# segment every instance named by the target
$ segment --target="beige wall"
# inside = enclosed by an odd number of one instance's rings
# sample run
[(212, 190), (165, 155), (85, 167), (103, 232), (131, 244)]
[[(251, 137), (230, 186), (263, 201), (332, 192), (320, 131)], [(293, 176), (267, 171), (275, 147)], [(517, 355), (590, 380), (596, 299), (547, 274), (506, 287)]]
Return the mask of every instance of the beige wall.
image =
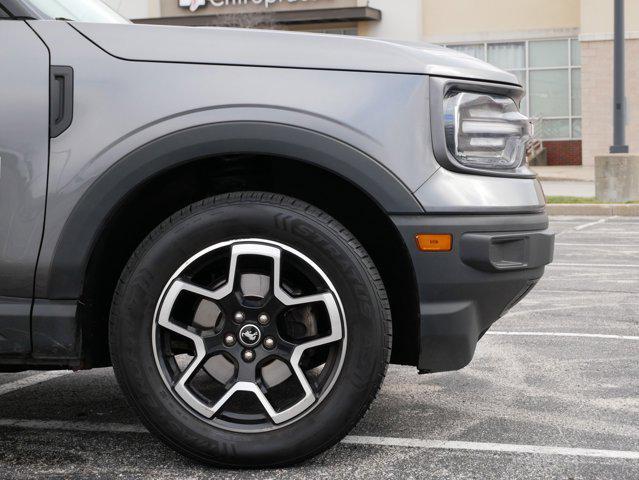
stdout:
[[(591, 41), (582, 43), (582, 113), (583, 161), (584, 165), (594, 165), (594, 156), (608, 153), (612, 141), (612, 118), (613, 66), (612, 61), (613, 45), (612, 41)], [(628, 124), (626, 130), (626, 138), (633, 152), (639, 151), (639, 40), (635, 39), (626, 41), (626, 90), (628, 102)]]
[[(612, 35), (614, 22), (614, 13), (613, 0), (581, 0), (582, 5), (581, 12), (581, 29), (582, 39), (592, 38), (594, 36), (605, 34)], [(636, 38), (639, 36), (639, 0), (625, 0), (625, 10), (626, 30), (627, 34)]]
[(423, 0), (423, 34), (425, 39), (436, 42), (453, 42), (455, 37), (459, 37), (460, 41), (472, 34), (485, 33), (493, 37), (501, 33), (517, 32), (521, 38), (526, 38), (526, 31), (573, 29), (578, 28), (581, 20), (580, 9), (581, 0), (451, 0), (447, 1), (435, 0)]
[(160, 0), (101, 0), (126, 18), (143, 18), (156, 17), (160, 16)]
[(359, 35), (391, 39), (414, 41), (420, 40), (423, 36), (422, 31), (423, 26), (422, 21), (423, 16), (422, 11), (422, 0), (369, 0), (368, 5), (382, 11), (382, 22), (360, 22), (358, 31)]

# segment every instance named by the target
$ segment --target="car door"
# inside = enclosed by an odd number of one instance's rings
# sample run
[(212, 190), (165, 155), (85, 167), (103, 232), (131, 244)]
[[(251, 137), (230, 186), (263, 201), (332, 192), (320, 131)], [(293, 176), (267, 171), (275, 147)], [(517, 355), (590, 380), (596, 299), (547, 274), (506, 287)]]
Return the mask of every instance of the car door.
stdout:
[(12, 19), (0, 8), (0, 67), (0, 356), (30, 353), (30, 314), (32, 301), (34, 274), (43, 230), (46, 194), (49, 139), (49, 54), (47, 48), (25, 21)]

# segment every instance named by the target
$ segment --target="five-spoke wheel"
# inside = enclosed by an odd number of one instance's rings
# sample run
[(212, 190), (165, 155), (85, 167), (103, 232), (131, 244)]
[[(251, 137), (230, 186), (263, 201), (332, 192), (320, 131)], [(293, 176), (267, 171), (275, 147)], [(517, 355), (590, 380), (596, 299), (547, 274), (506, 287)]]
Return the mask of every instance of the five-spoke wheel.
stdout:
[[(157, 308), (157, 324), (153, 330), (157, 365), (164, 377), (168, 388), (195, 412), (208, 419), (219, 419), (219, 426), (248, 431), (280, 425), (297, 417), (313, 407), (330, 389), (333, 380), (338, 375), (346, 345), (344, 317), (337, 293), (324, 272), (307, 257), (287, 246), (266, 240), (249, 239), (225, 242), (206, 249), (189, 259), (169, 280)], [(254, 398), (232, 403), (233, 397), (240, 392), (251, 393)], [(254, 401), (258, 401), (266, 415), (262, 419)]]

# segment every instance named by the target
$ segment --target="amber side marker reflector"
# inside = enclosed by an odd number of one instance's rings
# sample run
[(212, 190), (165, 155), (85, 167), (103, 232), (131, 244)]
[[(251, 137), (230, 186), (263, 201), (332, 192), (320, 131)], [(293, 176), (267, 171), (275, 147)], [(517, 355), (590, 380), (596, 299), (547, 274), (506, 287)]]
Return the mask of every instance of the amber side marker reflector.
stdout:
[(452, 235), (448, 234), (416, 234), (416, 240), (419, 250), (427, 252), (447, 252), (452, 250)]

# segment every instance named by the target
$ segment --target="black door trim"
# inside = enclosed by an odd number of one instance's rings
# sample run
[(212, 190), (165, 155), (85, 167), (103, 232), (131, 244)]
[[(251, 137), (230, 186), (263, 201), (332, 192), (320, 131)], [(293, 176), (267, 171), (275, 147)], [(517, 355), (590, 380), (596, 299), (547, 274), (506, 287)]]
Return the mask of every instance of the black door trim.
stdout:
[(69, 66), (50, 66), (50, 137), (55, 138), (65, 131), (71, 124), (73, 117), (73, 69)]

